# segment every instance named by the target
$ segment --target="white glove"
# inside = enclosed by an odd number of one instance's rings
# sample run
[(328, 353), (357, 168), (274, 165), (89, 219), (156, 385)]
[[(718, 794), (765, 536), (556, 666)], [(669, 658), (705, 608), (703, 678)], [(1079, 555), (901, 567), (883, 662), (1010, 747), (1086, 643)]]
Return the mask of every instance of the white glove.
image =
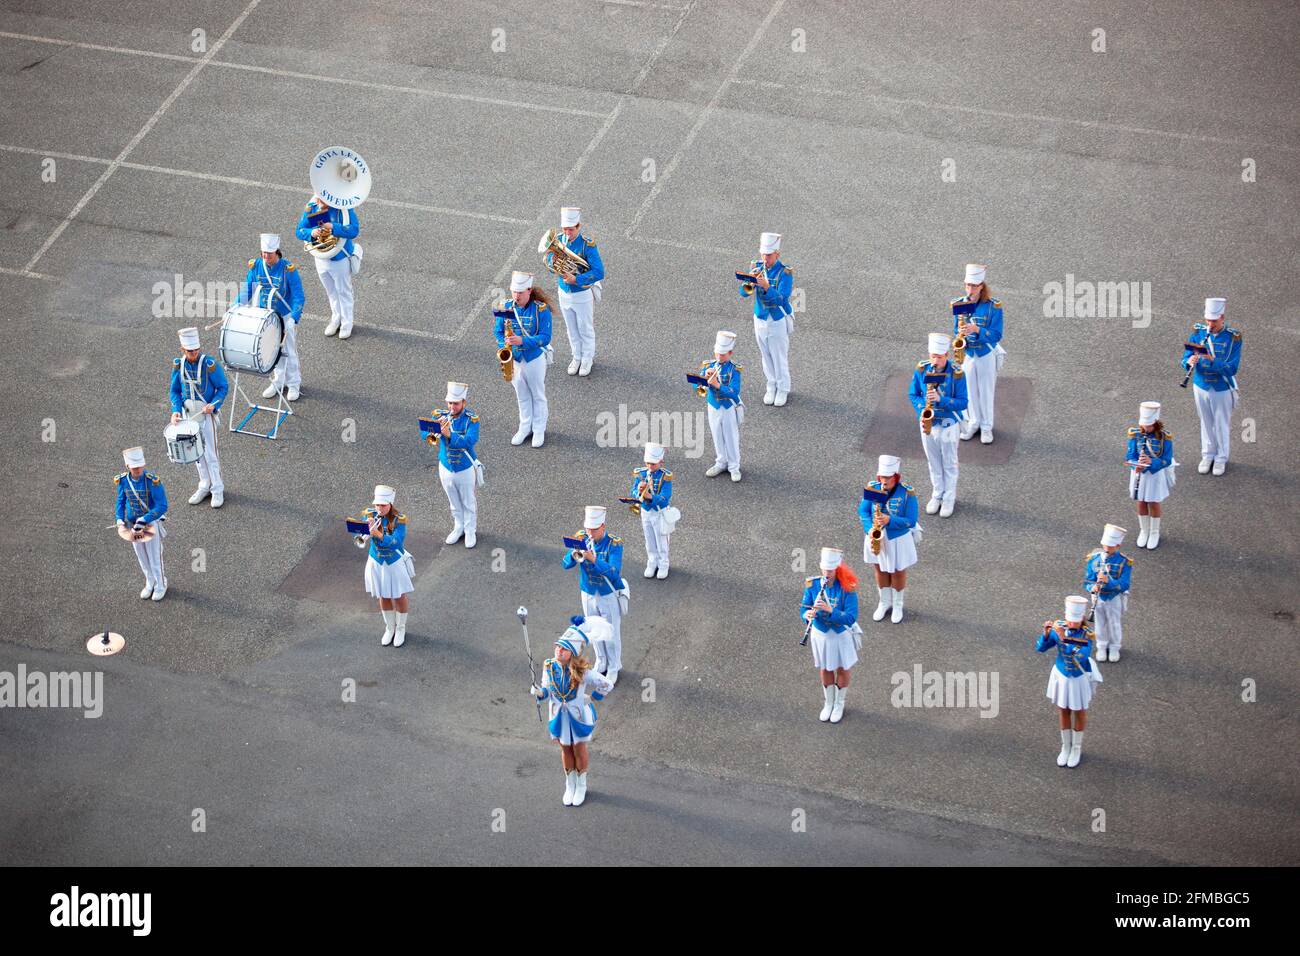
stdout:
[(125, 529), (127, 525), (124, 520), (119, 519), (117, 522), (117, 526), (120, 528)]
[(533, 684), (534, 685), (530, 685), (530, 691), (531, 695), (535, 698), (542, 698), (542, 692), (537, 685)]

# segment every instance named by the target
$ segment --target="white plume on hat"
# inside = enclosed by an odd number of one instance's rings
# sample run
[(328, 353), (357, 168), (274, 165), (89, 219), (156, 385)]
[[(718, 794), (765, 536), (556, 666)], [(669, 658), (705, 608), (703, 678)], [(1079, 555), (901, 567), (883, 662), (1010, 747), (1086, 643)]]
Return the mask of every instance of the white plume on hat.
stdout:
[(966, 264), (965, 271), (965, 283), (974, 284), (981, 284), (985, 281), (986, 271), (987, 267), (983, 264)]
[(1154, 424), (1159, 418), (1161, 410), (1161, 403), (1152, 401), (1147, 401), (1140, 404), (1140, 410), (1139, 425), (1145, 425)]
[(898, 475), (901, 464), (900, 458), (890, 455), (879, 455), (878, 461), (877, 476), (887, 476)]
[(822, 547), (820, 557), (820, 568), (829, 571), (837, 569), (842, 562), (843, 554), (842, 550), (836, 548)]
[(1215, 319), (1220, 318), (1224, 315), (1226, 308), (1226, 298), (1219, 297), (1205, 298), (1204, 317), (1208, 319)]
[(448, 402), (462, 402), (466, 400), (469, 385), (464, 383), (448, 381), (447, 386), (447, 391), (444, 400)]
[(603, 617), (595, 616), (586, 616), (582, 624), (570, 627), (566, 634), (571, 633), (576, 637), (591, 642), (613, 640), (613, 625)]
[(518, 271), (512, 273), (510, 288), (511, 292), (516, 292), (525, 291), (532, 288), (534, 278), (532, 274)]
[(129, 467), (144, 467), (146, 463), (143, 448), (138, 446), (133, 448), (123, 449), (123, 455), (124, 463)]
[(946, 354), (949, 348), (951, 340), (949, 336), (943, 333), (931, 332), (928, 336), (928, 354)]
[(395, 501), (396, 492), (394, 488), (386, 485), (377, 485), (374, 490), (373, 505), (385, 504), (392, 505)]
[(760, 238), (760, 254), (767, 254), (780, 251), (781, 234), (769, 232), (763, 232)]
[(280, 249), (281, 241), (280, 235), (271, 233), (264, 233), (260, 235), (260, 248), (262, 252), (275, 252)]
[(716, 333), (714, 348), (715, 353), (727, 353), (733, 351), (737, 337), (736, 332), (721, 330)]
[(584, 529), (591, 530), (597, 528), (605, 524), (606, 518), (606, 508), (603, 506), (586, 506), (585, 510)]
[(198, 349), (200, 345), (199, 331), (197, 327), (191, 327), (178, 330), (178, 336), (182, 348), (189, 350)]
[(560, 223), (561, 227), (568, 227), (577, 226), (580, 222), (580, 207), (562, 207), (560, 211)]
[(1126, 533), (1126, 529), (1113, 524), (1106, 523), (1100, 543), (1102, 546), (1117, 546), (1121, 544)]
[(1076, 595), (1072, 595), (1065, 598), (1065, 620), (1071, 622), (1082, 621), (1086, 613), (1089, 602), (1088, 598)]
[(658, 463), (662, 461), (666, 452), (662, 445), (655, 443), (647, 443), (645, 447), (643, 460), (647, 463)]

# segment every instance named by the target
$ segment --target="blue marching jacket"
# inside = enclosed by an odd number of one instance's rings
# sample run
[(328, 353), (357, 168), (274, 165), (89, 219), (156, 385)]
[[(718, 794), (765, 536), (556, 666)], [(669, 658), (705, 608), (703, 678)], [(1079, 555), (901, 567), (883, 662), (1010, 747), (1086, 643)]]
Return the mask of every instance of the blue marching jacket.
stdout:
[(1140, 427), (1128, 428), (1127, 435), (1128, 439), (1126, 455), (1126, 462), (1136, 462), (1144, 449), (1152, 459), (1146, 471), (1153, 474), (1168, 467), (1172, 464), (1174, 453), (1172, 435), (1165, 431), (1160, 437), (1153, 433), (1143, 432)]
[[(524, 339), (521, 345), (512, 346), (512, 354), (516, 362), (527, 362), (535, 360), (550, 345), (552, 337), (552, 312), (544, 303), (532, 297), (527, 306), (520, 309), (509, 299), (497, 304), (493, 311), (502, 312), (507, 311), (514, 312), (511, 319), (512, 333)], [(499, 349), (505, 346), (504, 331), (506, 316), (500, 315), (495, 317), (493, 333)]]
[[(845, 590), (836, 576), (832, 575), (826, 586), (826, 600), (832, 607), (831, 611), (818, 611), (814, 619), (814, 626), (824, 631), (832, 633), (840, 633), (856, 624), (858, 613), (858, 598), (856, 590)], [(807, 578), (800, 610), (800, 619), (803, 620), (803, 614), (812, 608), (823, 587), (824, 579), (819, 576)]]
[(584, 538), (595, 555), (595, 562), (584, 561), (578, 562), (567, 548), (561, 562), (566, 569), (579, 565), (580, 581), (580, 591), (594, 595), (608, 595), (622, 588), (621, 568), (623, 547), (622, 540), (607, 533), (599, 542), (592, 543), (588, 532), (584, 530), (570, 537)]
[(1097, 549), (1089, 553), (1085, 568), (1084, 588), (1091, 593), (1093, 586), (1097, 584), (1099, 567), (1104, 563), (1108, 569), (1109, 579), (1098, 593), (1099, 600), (1107, 601), (1130, 590), (1132, 560), (1118, 551), (1108, 556), (1103, 549)]
[[(387, 565), (401, 560), (404, 552), (404, 541), (407, 530), (407, 520), (405, 514), (398, 514), (392, 531), (388, 532), (387, 518), (381, 518), (381, 529), (384, 533), (377, 537), (370, 537), (369, 556), (375, 559), (377, 563)], [(363, 517), (367, 520), (378, 513), (372, 508), (368, 508), (363, 511)]]
[(1064, 677), (1077, 677), (1092, 672), (1090, 657), (1094, 644), (1094, 633), (1086, 627), (1079, 629), (1067, 629), (1065, 621), (1059, 620), (1054, 623), (1070, 637), (1086, 638), (1087, 644), (1077, 644), (1060, 641), (1055, 630), (1037, 636), (1035, 650), (1041, 653), (1057, 646), (1058, 652), (1055, 667)]
[[(589, 269), (576, 275), (574, 284), (569, 284), (561, 277), (557, 276), (557, 286), (568, 294), (584, 291), (605, 277), (605, 268), (596, 244), (588, 235), (577, 234), (572, 241), (565, 240), (561, 232), (560, 237), (569, 250), (581, 256), (587, 261)], [(554, 252), (547, 255), (548, 264), (554, 256)]]
[(439, 462), (451, 472), (459, 472), (471, 467), (476, 459), (475, 447), (479, 436), (479, 418), (466, 406), (459, 415), (452, 419), (449, 424), (449, 436), (443, 438), (439, 430)]
[(168, 502), (164, 487), (159, 477), (151, 472), (143, 471), (139, 479), (131, 478), (129, 471), (118, 475), (114, 478), (116, 494), (116, 519), (130, 525), (140, 522), (147, 524), (162, 518), (168, 510)]
[(672, 473), (667, 471), (661, 466), (657, 472), (652, 473), (644, 466), (633, 470), (631, 486), (628, 493), (628, 497), (636, 497), (638, 484), (649, 481), (651, 490), (651, 498), (641, 502), (641, 510), (646, 511), (655, 511), (660, 510), (668, 506), (672, 495)]
[[(753, 315), (760, 320), (779, 320), (791, 314), (790, 298), (793, 280), (793, 270), (786, 267), (779, 258), (770, 269), (763, 269), (769, 281), (769, 288), (765, 291), (755, 283), (753, 290), (746, 290), (747, 283), (738, 281), (738, 291), (741, 298), (754, 296)], [(754, 268), (761, 267), (761, 260), (755, 260)]]
[[(1211, 336), (1207, 326), (1198, 323), (1188, 341), (1193, 344), (1206, 346), (1212, 338), (1214, 353), (1213, 359), (1207, 354), (1203, 355), (1196, 365), (1193, 382), (1196, 386), (1208, 391), (1223, 391), (1236, 387), (1236, 376), (1241, 358), (1242, 336), (1238, 330), (1226, 326), (1216, 335)], [(1195, 353), (1193, 349), (1185, 347), (1182, 363), (1184, 369), (1189, 368), (1189, 359)]]
[[(899, 481), (890, 493), (889, 499), (882, 507), (890, 516), (885, 528), (886, 535), (891, 540), (911, 532), (919, 519), (919, 508), (917, 496), (912, 486)], [(873, 519), (874, 513), (873, 503), (865, 499), (860, 501), (858, 511), (864, 533), (870, 533), (874, 525)], [(868, 487), (877, 491), (884, 491), (878, 479), (869, 482)]]
[(919, 418), (926, 403), (925, 375), (930, 374), (946, 374), (946, 381), (937, 385), (939, 396), (934, 406), (934, 424), (944, 424), (959, 421), (968, 404), (967, 385), (962, 370), (949, 359), (943, 373), (934, 372), (930, 361), (918, 362), (913, 375), (909, 391), (909, 398)]
[(331, 261), (336, 261), (351, 255), (355, 248), (353, 240), (359, 235), (359, 219), (355, 208), (341, 209), (330, 207), (313, 200), (307, 204), (295, 232), (297, 238), (305, 242), (312, 240), (311, 232), (322, 225), (327, 221), (331, 223), (333, 235), (343, 239)]
[[(1003, 334), (1003, 312), (1000, 300), (990, 299), (977, 303), (974, 313), (953, 317), (953, 335), (961, 335), (959, 324), (968, 321), (980, 326), (978, 332), (966, 337), (967, 341), (966, 352), (967, 356), (982, 357), (990, 353), (1001, 341)], [(965, 296), (954, 298), (952, 305), (965, 301)]]
[[(708, 404), (716, 408), (727, 409), (739, 404), (742, 380), (742, 367), (730, 361), (726, 361), (719, 370), (719, 387), (708, 386), (706, 396)], [(699, 375), (704, 378), (711, 367), (717, 365), (716, 360), (707, 360), (701, 363)]]
[(263, 259), (249, 259), (249, 267), (241, 292), (239, 302), (273, 310), (283, 318), (299, 322), (306, 301), (300, 275), (295, 265), (282, 257), (274, 266), (266, 266)]
[(174, 358), (170, 387), (170, 401), (172, 413), (185, 414), (184, 401), (191, 397), (189, 385), (185, 383), (186, 378), (197, 381), (196, 389), (204, 403), (214, 405), (213, 414), (219, 414), (221, 406), (228, 393), (228, 381), (222, 368), (213, 358), (201, 353), (194, 364), (181, 357)]

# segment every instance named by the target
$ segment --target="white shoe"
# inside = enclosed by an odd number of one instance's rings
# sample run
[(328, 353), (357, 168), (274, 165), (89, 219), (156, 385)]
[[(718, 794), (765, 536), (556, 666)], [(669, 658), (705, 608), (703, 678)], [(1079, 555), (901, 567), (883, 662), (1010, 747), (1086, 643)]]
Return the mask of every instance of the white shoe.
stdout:
[(572, 806), (579, 806), (584, 802), (587, 791), (587, 772), (576, 773), (577, 779), (572, 800)]
[(824, 705), (819, 714), (818, 719), (823, 722), (828, 721), (834, 706), (835, 698), (834, 691), (836, 685), (823, 686), (824, 700)]
[(167, 592), (168, 586), (168, 582), (164, 576), (162, 583), (153, 590), (152, 597), (152, 601), (161, 601)]
[(612, 685), (616, 685), (617, 683), (621, 668), (612, 668), (605, 675)]
[(1073, 731), (1073, 737), (1066, 766), (1070, 768), (1076, 767), (1080, 763), (1083, 737), (1083, 731)]
[(715, 464), (705, 471), (706, 477), (715, 477), (721, 474), (725, 470), (726, 470), (724, 465)]
[(774, 386), (769, 386), (765, 392), (763, 399), (763, 403), (769, 406), (773, 404), (776, 393)]
[(776, 407), (784, 407), (787, 403), (788, 393), (783, 391), (777, 391), (773, 404)]
[(891, 586), (890, 588), (881, 588), (879, 603), (872, 616), (873, 621), (881, 622), (892, 607), (894, 590)]
[(1224, 474), (1226, 469), (1226, 461), (1218, 461), (1216, 460), (1213, 465), (1212, 470), (1212, 474), (1215, 476), (1220, 476)]
[(939, 513), (940, 518), (947, 518), (952, 515), (955, 505), (955, 499), (945, 499), (942, 503)]
[(979, 428), (974, 422), (964, 423), (960, 427), (960, 439), (964, 441), (971, 439)]
[(224, 503), (224, 492), (216, 492), (212, 494), (210, 506), (214, 509), (220, 508)]
[(391, 610), (385, 610), (381, 612), (385, 625), (385, 629), (381, 638), (381, 646), (388, 646), (391, 644), (395, 630), (395, 618), (396, 612)]
[(279, 393), (279, 389), (274, 385), (270, 385), (262, 391), (261, 396), (268, 399), (274, 397)]
[(572, 805), (578, 775), (576, 771), (569, 771), (565, 773), (565, 791), (562, 799), (565, 806)]
[(1209, 473), (1214, 462), (1209, 458), (1202, 458), (1197, 467), (1198, 473), (1203, 475)]
[(1150, 532), (1146, 544), (1147, 549), (1155, 549), (1158, 545), (1160, 538), (1160, 526), (1161, 518), (1150, 516)]
[(545, 439), (545, 429), (534, 431), (531, 440), (531, 447), (536, 448), (543, 447)]
[(592, 369), (593, 359), (588, 358), (581, 361), (578, 373), (579, 377), (585, 377), (589, 375)]
[(447, 535), (444, 540), (444, 544), (451, 545), (457, 542), (463, 536), (463, 529), (458, 526), (453, 528), (452, 532)]
[(925, 507), (925, 512), (931, 515), (935, 514), (939, 511), (942, 504), (941, 499), (933, 496), (927, 503)]
[(339, 329), (340, 325), (340, 319), (337, 317), (332, 317), (327, 325), (325, 329), (325, 336), (333, 336)]
[(1105, 662), (1107, 659), (1107, 645), (1098, 644), (1095, 653), (1095, 659), (1100, 662)]
[(204, 485), (200, 485), (187, 501), (192, 505), (201, 503), (210, 493), (209, 487)]
[(903, 618), (904, 606), (904, 590), (895, 588), (893, 598), (893, 604), (891, 616), (891, 622), (896, 624), (901, 622)]
[(344, 340), (350, 338), (353, 330), (351, 326), (339, 329), (338, 338)]
[(154, 582), (149, 577), (146, 580), (145, 586), (138, 596), (142, 599), (149, 599), (153, 593), (154, 587)]
[(300, 386), (290, 386), (287, 391), (286, 398), (290, 403), (298, 400), (300, 396)]
[(1151, 519), (1149, 515), (1138, 515), (1140, 530), (1135, 543), (1136, 548), (1145, 548), (1150, 532), (1150, 525)]
[(669, 574), (669, 565), (666, 561), (660, 564), (656, 575), (657, 580), (663, 580), (667, 578)]
[(844, 711), (847, 688), (834, 688), (835, 692), (835, 698), (829, 720), (832, 723), (837, 723), (841, 721)]
[(1056, 760), (1057, 767), (1065, 767), (1069, 758), (1071, 746), (1072, 730), (1060, 730), (1061, 742), (1061, 749)]
[(474, 548), (476, 544), (476, 532), (467, 532), (465, 535), (465, 546), (468, 550)]
[(992, 428), (988, 428), (982, 427), (980, 430), (980, 442), (985, 445), (993, 443), (994, 437)]
[[(1110, 646), (1108, 654), (1108, 662), (1118, 662), (1120, 659), (1120, 650), (1118, 647)], [(1099, 656), (1097, 660), (1101, 660)]]
[(521, 426), (511, 438), (511, 444), (515, 446), (521, 445), (528, 438), (531, 433), (531, 427)]
[(396, 627), (393, 639), (392, 647), (402, 647), (405, 641), (406, 624), (408, 613), (396, 612)]
[(580, 362), (577, 358), (573, 358), (567, 367), (567, 375), (575, 375), (578, 373), (580, 366)]
[(643, 572), (643, 577), (648, 579), (654, 577), (657, 567), (654, 561), (647, 562), (647, 564)]
[(730, 478), (733, 483), (740, 482), (742, 479), (742, 474), (739, 468), (730, 471)]

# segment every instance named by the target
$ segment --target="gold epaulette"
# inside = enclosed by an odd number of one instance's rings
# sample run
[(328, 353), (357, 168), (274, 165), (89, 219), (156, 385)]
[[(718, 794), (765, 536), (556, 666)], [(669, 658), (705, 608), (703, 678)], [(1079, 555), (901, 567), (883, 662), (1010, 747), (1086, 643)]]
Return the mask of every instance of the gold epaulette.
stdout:
[(1121, 555), (1125, 561), (1128, 566), (1132, 566), (1133, 562), (1132, 559), (1124, 555)]
[(794, 272), (794, 268), (789, 266), (782, 263), (785, 272), (790, 273), (792, 276)]
[(953, 377), (956, 378), (964, 377), (964, 370), (960, 367), (954, 367)]
[(317, 208), (317, 204), (313, 201), (309, 201), (305, 206), (305, 211), (311, 212)]
[(1093, 557), (1099, 554), (1104, 554), (1104, 550), (1101, 548), (1095, 548), (1086, 554), (1086, 560), (1090, 561), (1092, 557)]
[(916, 493), (913, 487), (905, 483), (901, 483), (904, 488), (905, 488), (907, 493), (915, 496)]
[(916, 368), (919, 370), (923, 370), (927, 368), (929, 364), (927, 361), (922, 360), (917, 363)]
[(127, 473), (122, 473), (116, 476), (115, 476), (113, 480), (115, 485), (119, 484), (123, 478), (127, 477)]
[(612, 543), (617, 544), (622, 544), (622, 539), (616, 536), (610, 535), (610, 539)]
[(496, 303), (494, 307), (494, 311), (502, 311), (509, 308), (512, 300), (508, 299), (503, 299)]
[(1232, 336), (1234, 340), (1241, 340), (1243, 334), (1238, 330), (1234, 328), (1228, 328), (1227, 331), (1229, 331)]
[(705, 360), (700, 363), (700, 367), (702, 370), (706, 368), (710, 364), (711, 360)]
[(1168, 431), (1164, 431), (1161, 437), (1165, 440), (1171, 440), (1175, 437), (1173, 433)]
[(733, 368), (737, 371), (743, 371), (743, 366), (740, 365), (732, 361)]
[(586, 244), (590, 246), (595, 247), (596, 243), (590, 236), (586, 234), (582, 234), (582, 238)]
[(965, 301), (965, 296), (959, 296), (954, 298), (950, 301), (950, 305), (957, 304), (957, 303)]
[(469, 416), (471, 423), (478, 423), (480, 420), (477, 415), (471, 413)]
[(407, 524), (407, 519), (405, 515), (399, 513), (397, 517), (397, 524)]
[(297, 267), (292, 263), (286, 263), (286, 271), (294, 271)]
[(1141, 429), (1138, 427), (1130, 427), (1127, 431), (1127, 436), (1131, 438), (1141, 434)]
[(1003, 303), (996, 299), (991, 300), (992, 307), (1001, 309)]
[(665, 472), (664, 480), (669, 481), (673, 480), (673, 472)]
[(631, 473), (634, 477), (641, 475), (642, 468), (634, 468)]
[(805, 585), (810, 587), (816, 579), (817, 581), (817, 577), (813, 576), (815, 577), (810, 577), (806, 578)]
[(247, 265), (251, 268), (253, 267), (256, 261), (256, 259), (250, 259)]
[(544, 309), (548, 309), (549, 307), (546, 302), (545, 302), (540, 299), (535, 299), (531, 301), (534, 301), (536, 305), (539, 312)]
[(161, 479), (156, 475), (152, 473), (146, 472), (147, 477), (156, 485), (161, 484)]
[(215, 368), (215, 360), (209, 357), (207, 362), (208, 368)]

